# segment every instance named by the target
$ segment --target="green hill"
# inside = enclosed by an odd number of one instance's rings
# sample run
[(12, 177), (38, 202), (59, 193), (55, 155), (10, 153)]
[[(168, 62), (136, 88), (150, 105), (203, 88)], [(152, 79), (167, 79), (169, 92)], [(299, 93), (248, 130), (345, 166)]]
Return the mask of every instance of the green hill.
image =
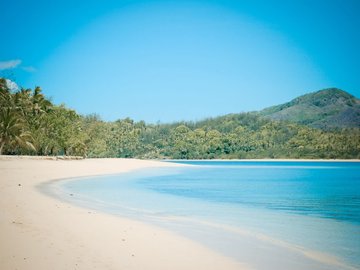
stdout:
[[(96, 115), (83, 116), (63, 105), (55, 105), (41, 92), (41, 88), (29, 89), (10, 89), (7, 80), (0, 78), (0, 154), (27, 155), (81, 155), (91, 157), (104, 157), (188, 159), (292, 158), (320, 158), (327, 159), (342, 158), (347, 159), (360, 158), (359, 100), (345, 92), (337, 89), (329, 89), (302, 96), (288, 103), (266, 109), (260, 112), (230, 114), (195, 122), (181, 122), (169, 124), (148, 124), (143, 121), (136, 122), (129, 118), (109, 122), (103, 121)], [(288, 121), (278, 121), (272, 119), (282, 119)]]
[(291, 101), (283, 104), (270, 107), (259, 112), (259, 114), (268, 118), (276, 120), (284, 120), (322, 129), (347, 128), (360, 127), (360, 100), (357, 98), (342, 90), (335, 88), (329, 88), (298, 97)]

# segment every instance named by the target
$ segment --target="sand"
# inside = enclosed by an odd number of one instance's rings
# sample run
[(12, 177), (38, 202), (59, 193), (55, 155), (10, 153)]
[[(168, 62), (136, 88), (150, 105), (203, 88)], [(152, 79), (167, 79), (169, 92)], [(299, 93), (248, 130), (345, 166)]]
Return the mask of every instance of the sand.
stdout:
[(176, 164), (128, 159), (51, 160), (23, 157), (0, 157), (0, 269), (8, 270), (13, 269), (53, 269), (137, 269), (141, 270), (148, 269), (190, 269), (222, 269), (249, 269), (249, 267), (234, 260), (217, 253), (198, 243), (161, 228), (136, 221), (90, 210), (69, 204), (41, 193), (37, 187), (45, 182), (58, 179), (91, 175), (113, 174), (142, 168), (168, 166), (181, 166)]

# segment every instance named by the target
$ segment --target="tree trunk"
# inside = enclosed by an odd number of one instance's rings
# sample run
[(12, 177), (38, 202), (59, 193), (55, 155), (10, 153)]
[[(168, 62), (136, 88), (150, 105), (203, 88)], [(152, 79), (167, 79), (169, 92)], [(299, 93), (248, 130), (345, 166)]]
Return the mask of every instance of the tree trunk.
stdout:
[(3, 148), (5, 144), (5, 141), (2, 141), (0, 144), (0, 155), (2, 155)]

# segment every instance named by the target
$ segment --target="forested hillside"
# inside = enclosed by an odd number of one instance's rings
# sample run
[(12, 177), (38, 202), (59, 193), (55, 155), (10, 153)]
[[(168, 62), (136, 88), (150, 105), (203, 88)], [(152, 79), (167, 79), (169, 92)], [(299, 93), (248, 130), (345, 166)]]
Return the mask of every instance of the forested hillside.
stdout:
[[(360, 132), (359, 125), (349, 128), (341, 128), (341, 124), (336, 130), (324, 130), (298, 124), (294, 122), (275, 120), (257, 113), (251, 113), (233, 114), (196, 122), (185, 122), (169, 124), (147, 124), (143, 121), (135, 122), (129, 118), (110, 122), (103, 121), (96, 115), (82, 116), (63, 105), (54, 105), (42, 93), (40, 88), (13, 90), (9, 89), (6, 79), (0, 79), (0, 153), (5, 154), (55, 155), (80, 155), (90, 157), (123, 157), (156, 158), (192, 159), (235, 158), (360, 158)], [(273, 112), (279, 111), (273, 106)]]
[(330, 88), (301, 96), (289, 102), (279, 105), (267, 108), (259, 112), (261, 115), (274, 120), (286, 120), (316, 128), (325, 129), (350, 128), (355, 127), (360, 129), (360, 100), (346, 92), (342, 90), (334, 88)]

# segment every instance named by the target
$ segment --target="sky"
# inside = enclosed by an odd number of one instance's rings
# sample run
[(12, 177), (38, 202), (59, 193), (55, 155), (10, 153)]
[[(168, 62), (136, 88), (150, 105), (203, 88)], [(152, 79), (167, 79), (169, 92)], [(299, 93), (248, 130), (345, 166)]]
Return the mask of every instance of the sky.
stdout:
[(82, 114), (98, 113), (104, 120), (111, 121), (128, 117), (153, 123), (189, 120), (193, 121), (225, 114), (251, 111), (286, 102), (300, 95), (335, 86), (360, 98), (360, 0), (309, 0), (287, 1), (283, 0), (205, 1), (144, 1), (76, 0), (48, 1), (0, 0), (1, 14), (0, 75), (9, 78), (25, 89), (40, 86), (45, 94), (56, 104), (64, 104)]

